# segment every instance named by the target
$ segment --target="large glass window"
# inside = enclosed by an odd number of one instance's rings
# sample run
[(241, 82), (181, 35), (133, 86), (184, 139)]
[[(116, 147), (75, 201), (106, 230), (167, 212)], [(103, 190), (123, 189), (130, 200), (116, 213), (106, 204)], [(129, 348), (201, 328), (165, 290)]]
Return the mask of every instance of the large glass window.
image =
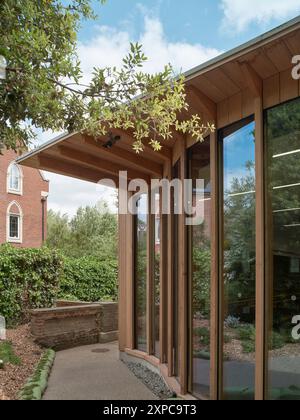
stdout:
[(268, 305), (267, 317), (268, 341), (268, 361), (269, 375), (268, 398), (274, 400), (300, 399), (300, 329), (297, 325), (300, 321), (300, 99), (277, 107), (266, 112), (266, 153), (267, 157), (266, 168), (267, 193), (266, 214), (267, 233), (266, 254), (268, 263), (266, 272)]
[(255, 128), (253, 120), (247, 120), (222, 131), (223, 175), (223, 200), (224, 206), (221, 239), (221, 255), (223, 259), (222, 310), (223, 332), (222, 336), (223, 366), (223, 378), (222, 395), (224, 399), (254, 399), (255, 369), (255, 307), (256, 281), (255, 277), (256, 267), (255, 227)]
[[(177, 195), (173, 194), (174, 213), (173, 224), (173, 265), (173, 294), (172, 298), (173, 302), (173, 372), (174, 376), (179, 377), (179, 297), (178, 293), (179, 283), (179, 269), (178, 265), (179, 259), (179, 222), (178, 209), (179, 204), (177, 201)], [(180, 162), (179, 160), (173, 169), (173, 179), (180, 179)]]
[(141, 351), (147, 352), (147, 272), (147, 244), (148, 222), (148, 196), (144, 194), (139, 197), (137, 214), (135, 220), (136, 225), (135, 228), (135, 304), (135, 330), (136, 348)]
[(161, 256), (160, 247), (160, 227), (161, 223), (160, 208), (160, 195), (158, 192), (155, 196), (155, 202), (154, 229), (154, 238), (153, 244), (154, 250), (154, 254), (153, 293), (153, 305), (154, 309), (153, 316), (153, 337), (154, 355), (158, 358), (160, 358), (160, 294), (160, 254)]
[[(211, 192), (210, 169), (210, 142), (208, 138), (204, 143), (198, 143), (189, 150), (189, 176), (193, 181), (193, 207), (195, 207), (197, 194), (203, 193), (203, 199), (204, 219), (201, 225), (190, 226), (189, 237), (189, 272), (190, 282), (191, 326), (190, 330), (192, 335), (190, 340), (192, 356), (191, 361), (192, 365), (190, 371), (191, 377), (191, 392), (198, 397), (204, 396), (209, 398), (210, 394), (210, 326), (211, 258)], [(196, 191), (196, 179), (204, 181), (204, 191)]]

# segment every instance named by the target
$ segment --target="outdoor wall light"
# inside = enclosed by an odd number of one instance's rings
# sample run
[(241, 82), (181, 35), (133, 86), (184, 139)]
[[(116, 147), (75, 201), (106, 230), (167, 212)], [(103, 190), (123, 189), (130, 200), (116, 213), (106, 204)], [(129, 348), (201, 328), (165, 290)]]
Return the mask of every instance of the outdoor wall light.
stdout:
[(109, 133), (109, 140), (102, 146), (107, 149), (111, 149), (117, 142), (121, 140), (121, 136), (117, 135), (118, 136), (115, 136), (111, 133)]
[(4, 57), (2, 56), (0, 56), (0, 80), (2, 80), (6, 79), (6, 73), (7, 63)]

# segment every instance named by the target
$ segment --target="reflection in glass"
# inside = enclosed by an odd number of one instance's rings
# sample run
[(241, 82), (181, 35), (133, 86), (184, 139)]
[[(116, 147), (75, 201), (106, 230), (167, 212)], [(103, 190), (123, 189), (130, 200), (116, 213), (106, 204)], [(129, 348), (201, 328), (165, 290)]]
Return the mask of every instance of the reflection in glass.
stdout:
[(253, 121), (248, 120), (223, 131), (222, 135), (224, 176), (223, 254), (224, 263), (223, 272), (223, 320), (224, 324), (223, 347), (223, 398), (231, 400), (254, 400), (255, 374), (255, 280), (256, 264), (255, 229), (255, 126)]
[[(179, 256), (179, 237), (178, 233), (179, 227), (179, 218), (177, 214), (174, 214), (173, 219), (173, 294), (173, 358), (173, 375), (177, 377), (179, 376), (179, 298), (178, 294), (179, 280), (178, 266)], [(180, 179), (180, 162), (179, 160), (173, 169), (173, 179)], [(174, 210), (180, 204), (176, 202), (176, 195), (173, 194), (173, 198)]]
[[(192, 226), (189, 233), (190, 239), (190, 270), (192, 311), (191, 315), (192, 321), (191, 336), (192, 354), (192, 393), (198, 397), (204, 396), (209, 398), (210, 394), (210, 294), (211, 290), (210, 286), (211, 272), (211, 193), (210, 170), (210, 142), (208, 138), (204, 143), (198, 143), (189, 151), (189, 168), (190, 172), (189, 176), (193, 181), (193, 207), (195, 207), (196, 194), (204, 193), (204, 220), (202, 224), (197, 226)], [(196, 180), (204, 180), (204, 191), (196, 191)]]
[(269, 375), (268, 398), (274, 400), (291, 400), (300, 399), (300, 340), (299, 329), (293, 322), (293, 318), (300, 315), (300, 101), (296, 100), (267, 111), (266, 116), (267, 178), (267, 204), (266, 208), (267, 234), (267, 243), (266, 248), (268, 260), (267, 280), (268, 310), (268, 325)]
[(138, 202), (138, 211), (137, 209), (135, 232), (136, 236), (135, 241), (135, 284), (135, 326), (136, 348), (141, 351), (146, 352), (147, 350), (147, 329), (146, 325), (147, 307), (147, 242), (148, 220), (147, 212), (148, 200), (147, 195), (143, 193)]
[(160, 225), (161, 221), (160, 212), (160, 194), (155, 194), (155, 220), (154, 227), (155, 231), (154, 238), (154, 294), (153, 298), (154, 302), (154, 325), (153, 323), (154, 331), (154, 335), (153, 333), (154, 341), (154, 355), (158, 358), (160, 358)]

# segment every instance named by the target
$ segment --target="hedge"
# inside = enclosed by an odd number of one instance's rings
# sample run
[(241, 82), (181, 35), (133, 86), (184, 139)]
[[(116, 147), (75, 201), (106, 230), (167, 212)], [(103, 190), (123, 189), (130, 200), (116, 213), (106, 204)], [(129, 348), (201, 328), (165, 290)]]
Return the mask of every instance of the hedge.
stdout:
[(14, 248), (9, 245), (0, 245), (0, 314), (5, 317), (9, 324), (28, 320), (28, 309), (51, 307), (56, 299), (59, 288), (59, 280), (62, 272), (63, 264), (62, 258), (57, 252), (46, 249), (30, 249)]
[(94, 302), (106, 300), (117, 300), (118, 292), (118, 281), (117, 283), (118, 274), (117, 261), (113, 260), (109, 261), (105, 260), (101, 261), (93, 257), (85, 257), (78, 259), (64, 258), (64, 270), (61, 277), (60, 286), (59, 298), (66, 299), (73, 299), (88, 302)]
[(31, 309), (52, 307), (57, 298), (93, 302), (107, 300), (117, 300), (118, 291), (117, 278), (117, 261), (100, 261), (91, 257), (86, 257), (78, 259), (71, 259), (63, 257), (60, 253), (47, 248), (35, 249), (29, 249), (15, 248), (9, 245), (1, 245), (0, 250), (0, 315), (5, 317), (9, 325), (14, 324), (28, 320), (28, 311)]

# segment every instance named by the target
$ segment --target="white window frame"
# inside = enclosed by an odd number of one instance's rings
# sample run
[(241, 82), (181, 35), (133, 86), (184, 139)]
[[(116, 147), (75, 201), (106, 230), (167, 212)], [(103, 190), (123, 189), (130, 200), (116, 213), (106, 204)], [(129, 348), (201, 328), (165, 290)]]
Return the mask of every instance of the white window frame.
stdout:
[[(16, 201), (12, 201), (9, 205), (7, 209), (6, 226), (6, 232), (7, 242), (10, 243), (22, 244), (23, 240), (23, 213), (20, 205)], [(10, 237), (10, 217), (13, 216), (18, 217), (19, 221), (18, 228), (18, 238), (14, 238)], [(13, 206), (16, 206), (18, 209), (18, 213), (10, 211)]]
[[(9, 166), (7, 172), (7, 193), (12, 194), (23, 196), (23, 172), (21, 167), (14, 162), (12, 162)], [(11, 188), (10, 184), (11, 176), (11, 171), (13, 167), (15, 167), (18, 169), (19, 175), (19, 189), (15, 189)]]

